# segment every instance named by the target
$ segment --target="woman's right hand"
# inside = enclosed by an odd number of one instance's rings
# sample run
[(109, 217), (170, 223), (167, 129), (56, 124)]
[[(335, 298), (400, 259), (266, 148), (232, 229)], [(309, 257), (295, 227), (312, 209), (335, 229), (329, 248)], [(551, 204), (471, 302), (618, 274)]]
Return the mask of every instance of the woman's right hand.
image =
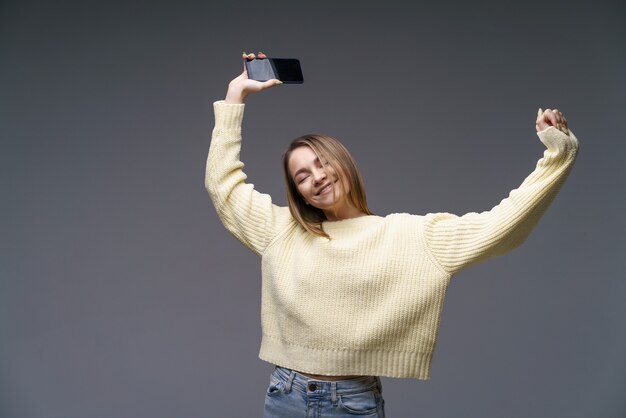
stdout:
[[(245, 52), (241, 55), (244, 60), (243, 72), (229, 83), (228, 91), (225, 100), (226, 103), (243, 104), (245, 99), (248, 94), (258, 92), (272, 87), (283, 83), (280, 80), (274, 79), (262, 82), (248, 78), (247, 71), (245, 64), (245, 60), (251, 60), (256, 58), (254, 53), (246, 54)], [(260, 51), (257, 58), (261, 59), (265, 59), (266, 55)]]
[(536, 123), (536, 127), (537, 133), (551, 126), (555, 127), (567, 135), (569, 135), (569, 130), (567, 125), (567, 121), (561, 111), (557, 109), (546, 109), (545, 111), (541, 108), (538, 109)]

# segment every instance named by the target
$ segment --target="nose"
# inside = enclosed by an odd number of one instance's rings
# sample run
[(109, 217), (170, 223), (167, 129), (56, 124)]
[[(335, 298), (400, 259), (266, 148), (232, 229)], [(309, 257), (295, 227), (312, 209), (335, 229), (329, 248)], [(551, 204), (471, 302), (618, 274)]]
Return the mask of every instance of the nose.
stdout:
[(320, 183), (322, 181), (326, 178), (326, 173), (324, 168), (315, 168), (312, 173), (314, 180), (316, 183)]

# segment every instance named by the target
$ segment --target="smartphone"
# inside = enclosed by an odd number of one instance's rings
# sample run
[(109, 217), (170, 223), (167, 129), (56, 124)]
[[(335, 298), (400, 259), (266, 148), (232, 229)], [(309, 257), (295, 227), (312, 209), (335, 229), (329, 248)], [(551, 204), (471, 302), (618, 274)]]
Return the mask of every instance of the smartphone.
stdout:
[(272, 79), (277, 79), (287, 84), (303, 84), (303, 76), (299, 60), (291, 58), (272, 58), (258, 59), (254, 59), (246, 62), (247, 73), (249, 78), (260, 81), (266, 81)]

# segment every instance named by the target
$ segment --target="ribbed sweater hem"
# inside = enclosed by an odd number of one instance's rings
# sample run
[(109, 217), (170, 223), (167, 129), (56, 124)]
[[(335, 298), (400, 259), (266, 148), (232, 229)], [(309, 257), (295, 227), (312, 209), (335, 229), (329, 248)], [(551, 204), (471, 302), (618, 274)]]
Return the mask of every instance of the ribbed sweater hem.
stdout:
[(407, 351), (338, 349), (330, 348), (323, 349), (293, 345), (264, 336), (263, 337), (259, 354), (259, 358), (265, 361), (301, 372), (334, 376), (349, 375), (383, 376), (397, 378), (413, 378), (421, 380), (430, 380), (432, 357), (432, 352), (424, 353)]

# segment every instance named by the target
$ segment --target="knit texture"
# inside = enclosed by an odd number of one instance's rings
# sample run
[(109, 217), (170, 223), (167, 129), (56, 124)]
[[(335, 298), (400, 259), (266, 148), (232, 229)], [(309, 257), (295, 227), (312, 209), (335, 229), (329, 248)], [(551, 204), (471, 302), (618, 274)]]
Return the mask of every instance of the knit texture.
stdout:
[(428, 214), (424, 216), (400, 213), (383, 217), (374, 215), (323, 223), (323, 229), (331, 236), (331, 240), (310, 234), (293, 219), (288, 208), (274, 205), (269, 195), (260, 193), (247, 183), (240, 157), (241, 133), (244, 105), (229, 104), (219, 101), (214, 103), (215, 126), (206, 166), (205, 184), (222, 223), (241, 243), (262, 257), (262, 339), (259, 357), (266, 361), (302, 372), (327, 375), (369, 375), (429, 379), (446, 289), (453, 274), (477, 262), (508, 252), (523, 243), (557, 193), (570, 171), (577, 155), (578, 142), (571, 130), (569, 136), (552, 127), (537, 133), (546, 148), (534, 171), (506, 198), (489, 211), (459, 216), (447, 213)]

